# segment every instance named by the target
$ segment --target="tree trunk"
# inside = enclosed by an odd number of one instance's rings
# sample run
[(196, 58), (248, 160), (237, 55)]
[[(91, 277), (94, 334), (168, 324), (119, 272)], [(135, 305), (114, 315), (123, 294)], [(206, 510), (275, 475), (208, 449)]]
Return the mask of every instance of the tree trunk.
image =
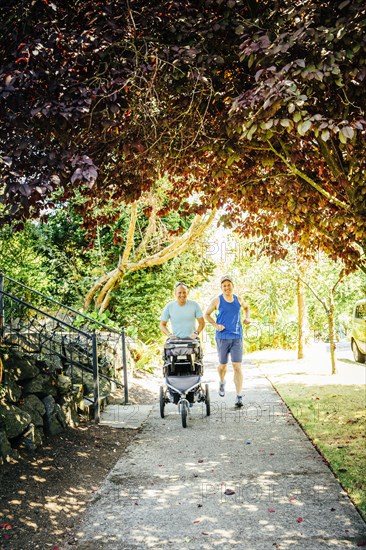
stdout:
[(304, 359), (305, 337), (305, 312), (304, 289), (303, 285), (300, 275), (297, 279), (297, 294), (298, 316), (298, 359)]
[(314, 295), (320, 302), (324, 308), (327, 316), (330, 347), (331, 362), (332, 374), (337, 374), (337, 367), (335, 355), (336, 342), (335, 327), (335, 315), (334, 296), (336, 292), (337, 287), (342, 280), (345, 272), (341, 269), (338, 279), (329, 293), (329, 308), (326, 301), (327, 300), (322, 299), (315, 290), (312, 286), (303, 279), (302, 281), (311, 291)]
[(337, 368), (335, 355), (336, 341), (335, 329), (334, 310), (334, 298), (332, 293), (330, 296), (330, 304), (329, 308), (327, 312), (328, 328), (329, 334), (330, 350), (331, 360), (332, 374), (337, 374)]

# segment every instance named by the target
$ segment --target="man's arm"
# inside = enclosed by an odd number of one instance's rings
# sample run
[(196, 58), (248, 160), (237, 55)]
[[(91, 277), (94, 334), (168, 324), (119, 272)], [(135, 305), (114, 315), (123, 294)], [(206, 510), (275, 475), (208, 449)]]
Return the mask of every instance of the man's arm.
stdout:
[(218, 308), (219, 302), (219, 297), (217, 297), (212, 300), (208, 306), (205, 311), (204, 317), (206, 321), (212, 325), (216, 330), (221, 331), (225, 329), (224, 325), (220, 325), (216, 323), (216, 322), (211, 315), (211, 314), (214, 310)]
[(205, 326), (205, 322), (203, 317), (199, 317), (201, 318), (197, 318), (198, 326), (194, 333), (189, 337), (191, 338), (197, 338), (200, 333), (201, 333)]
[(203, 313), (201, 308), (197, 302), (194, 302), (195, 308), (195, 318), (198, 322), (198, 326), (190, 336), (190, 338), (194, 338), (192, 339), (198, 338), (199, 334), (201, 333), (205, 326), (205, 322), (203, 317)]
[(160, 319), (160, 324), (159, 326), (164, 335), (168, 337), (175, 337), (175, 335), (171, 333), (167, 325), (170, 320), (170, 303), (166, 304), (162, 312)]
[(241, 297), (238, 297), (239, 302), (241, 305), (245, 314), (243, 321), (244, 324), (250, 324), (251, 322), (250, 315), (250, 311), (249, 304), (244, 301)]
[(205, 326), (205, 321), (203, 317), (197, 318), (198, 324), (197, 332), (200, 333), (202, 332)]
[(161, 320), (160, 323), (160, 329), (163, 333), (164, 334), (169, 337), (174, 337), (174, 333), (173, 335), (169, 330), (167, 326), (168, 322), (168, 321)]

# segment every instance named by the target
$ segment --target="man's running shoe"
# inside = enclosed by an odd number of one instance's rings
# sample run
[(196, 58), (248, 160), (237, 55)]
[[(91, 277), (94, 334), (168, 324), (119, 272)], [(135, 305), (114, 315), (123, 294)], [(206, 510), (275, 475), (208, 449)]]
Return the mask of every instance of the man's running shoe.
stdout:
[(235, 404), (235, 407), (240, 408), (243, 406), (242, 396), (237, 396)]
[(220, 397), (224, 397), (225, 395), (225, 382), (220, 382), (219, 385), (219, 392), (218, 392)]

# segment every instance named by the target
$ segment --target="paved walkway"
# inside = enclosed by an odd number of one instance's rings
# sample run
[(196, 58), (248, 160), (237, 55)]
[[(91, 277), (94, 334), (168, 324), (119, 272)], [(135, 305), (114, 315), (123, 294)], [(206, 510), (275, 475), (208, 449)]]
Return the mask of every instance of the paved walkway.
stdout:
[(217, 378), (213, 355), (207, 355), (204, 382), (210, 382), (212, 414), (207, 419), (204, 408), (197, 404), (192, 407), (187, 429), (183, 429), (175, 405), (167, 405), (165, 419), (160, 419), (158, 402), (152, 408), (138, 435), (110, 473), (91, 504), (78, 533), (77, 550), (159, 549), (165, 547), (176, 549), (203, 549), (228, 548), (250, 550), (296, 549), (311, 550), (358, 548), (366, 538), (365, 524), (332, 473), (309, 441), (261, 371), (253, 365), (245, 365), (245, 406), (239, 411), (233, 407), (235, 395), (231, 371), (229, 371), (226, 396), (222, 400), (217, 393)]

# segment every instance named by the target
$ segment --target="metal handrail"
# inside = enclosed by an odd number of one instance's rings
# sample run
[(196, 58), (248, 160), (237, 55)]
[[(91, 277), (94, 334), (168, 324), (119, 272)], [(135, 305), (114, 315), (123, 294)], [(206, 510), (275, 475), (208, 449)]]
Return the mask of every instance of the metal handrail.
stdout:
[[(77, 328), (63, 320), (58, 318), (51, 314), (46, 312), (35, 306), (7, 292), (3, 288), (3, 281), (0, 272), (0, 338), (4, 337), (5, 326), (4, 303), (4, 297), (26, 307), (27, 309), (39, 314), (53, 321), (72, 332), (92, 341), (92, 370), (85, 365), (79, 364), (82, 370), (92, 372), (93, 376), (94, 398), (93, 402), (94, 412), (94, 420), (99, 423), (100, 415), (100, 404), (99, 379), (100, 377), (113, 382), (120, 387), (124, 385), (112, 378), (99, 372), (98, 361), (98, 347), (97, 336), (95, 330), (91, 333)], [(122, 337), (122, 353), (124, 376), (124, 383), (127, 384), (127, 370), (124, 330), (121, 334), (116, 331), (115, 332)], [(128, 391), (125, 386), (125, 401), (128, 402)]]
[[(43, 315), (72, 330), (77, 333), (82, 335), (91, 340), (93, 339), (93, 334), (88, 333), (77, 328), (51, 315), (28, 303), (0, 289), (1, 294), (27, 307)], [(123, 384), (113, 378), (108, 376), (103, 373), (98, 373), (99, 377), (101, 377), (109, 381), (111, 381), (120, 386), (123, 387)], [(88, 372), (93, 372), (93, 370), (82, 364), (78, 363), (79, 367)]]
[[(119, 330), (113, 328), (83, 313), (63, 304), (56, 300), (4, 274), (4, 272), (0, 271), (0, 290), (5, 293), (3, 283), (5, 279), (35, 294), (77, 316), (83, 318), (97, 326), (112, 334), (115, 334), (121, 337), (123, 370), (124, 376), (124, 399), (126, 405), (129, 399), (128, 390), (127, 361), (125, 327), (123, 327)], [(4, 329), (4, 317), (2, 296), (0, 291), (0, 337)], [(58, 322), (75, 330), (82, 334), (84, 332), (58, 318), (56, 318)], [(36, 308), (32, 305), (31, 307), (35, 310), (48, 317), (55, 319), (52, 315)], [(28, 304), (27, 302), (17, 299), (18, 303)]]
[(26, 302), (25, 301), (14, 296), (1, 289), (0, 288), (0, 293), (5, 296), (23, 305), (32, 310), (45, 316), (70, 329), (91, 339), (92, 335), (79, 329), (52, 315), (47, 313), (33, 305)]
[(2, 272), (0, 272), (0, 278), (1, 276), (5, 279), (14, 283), (51, 302), (73, 313), (78, 316), (80, 316), (108, 330), (119, 335), (124, 328), (123, 326), (120, 331), (109, 326), (89, 316), (82, 312), (76, 310), (70, 307), (65, 305), (51, 297), (44, 294), (6, 275)]

